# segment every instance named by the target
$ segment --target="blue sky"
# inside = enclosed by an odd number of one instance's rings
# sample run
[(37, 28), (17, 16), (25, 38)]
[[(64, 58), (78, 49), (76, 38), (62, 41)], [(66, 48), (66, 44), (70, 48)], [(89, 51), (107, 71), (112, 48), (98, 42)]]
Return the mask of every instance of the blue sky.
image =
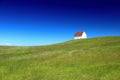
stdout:
[(119, 1), (111, 0), (109, 2), (104, 0), (105, 1), (100, 0), (94, 1), (90, 1), (84, 0), (85, 1), (68, 0), (70, 1), (64, 0), (0, 0), (0, 45), (4, 45), (8, 44), (15, 45), (22, 45), (26, 46), (37, 45), (41, 45), (52, 44), (67, 41), (73, 39), (74, 33), (78, 31), (86, 31), (88, 35), (89, 38), (101, 36), (120, 36), (120, 3)]

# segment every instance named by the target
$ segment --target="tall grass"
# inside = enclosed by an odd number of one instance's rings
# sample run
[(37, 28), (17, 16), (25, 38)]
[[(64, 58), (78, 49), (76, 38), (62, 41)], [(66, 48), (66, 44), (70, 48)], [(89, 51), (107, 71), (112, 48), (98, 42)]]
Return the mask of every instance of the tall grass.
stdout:
[(72, 40), (64, 43), (52, 45), (44, 46), (24, 47), (0, 47), (0, 80), (119, 80), (120, 78), (120, 37), (102, 37), (100, 38), (96, 38), (80, 40)]

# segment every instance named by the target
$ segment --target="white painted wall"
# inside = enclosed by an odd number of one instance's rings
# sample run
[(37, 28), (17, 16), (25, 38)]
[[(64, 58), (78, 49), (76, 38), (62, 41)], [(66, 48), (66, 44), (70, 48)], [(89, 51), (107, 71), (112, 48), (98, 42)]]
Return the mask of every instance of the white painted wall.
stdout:
[(86, 31), (85, 33), (84, 31), (82, 36), (79, 36), (73, 38), (75, 39), (86, 39), (87, 37)]

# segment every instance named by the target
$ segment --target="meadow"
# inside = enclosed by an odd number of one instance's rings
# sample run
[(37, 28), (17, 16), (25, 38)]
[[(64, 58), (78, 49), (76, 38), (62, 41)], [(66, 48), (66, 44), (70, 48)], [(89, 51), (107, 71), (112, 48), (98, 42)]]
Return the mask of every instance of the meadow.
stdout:
[(120, 80), (120, 37), (118, 36), (111, 36), (107, 37), (100, 37), (87, 39), (77, 40), (72, 40), (62, 43), (44, 46), (0, 46), (0, 80)]

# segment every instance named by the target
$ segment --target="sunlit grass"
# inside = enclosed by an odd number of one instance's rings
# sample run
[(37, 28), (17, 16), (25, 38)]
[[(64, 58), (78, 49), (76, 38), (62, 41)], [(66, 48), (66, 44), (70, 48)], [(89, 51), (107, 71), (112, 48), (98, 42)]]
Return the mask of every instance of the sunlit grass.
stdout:
[(120, 78), (120, 37), (100, 37), (102, 38), (98, 38), (79, 40), (72, 40), (64, 43), (46, 46), (26, 47), (0, 47), (0, 80), (119, 80)]

